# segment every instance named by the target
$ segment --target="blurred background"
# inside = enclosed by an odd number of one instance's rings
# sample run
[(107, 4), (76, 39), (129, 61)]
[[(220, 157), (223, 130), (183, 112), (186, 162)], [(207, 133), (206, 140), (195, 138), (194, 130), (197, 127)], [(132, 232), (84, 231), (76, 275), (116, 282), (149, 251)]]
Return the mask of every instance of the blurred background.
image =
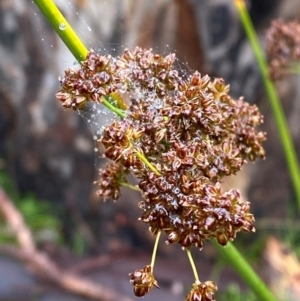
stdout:
[[(124, 297), (133, 298), (132, 288), (128, 280), (128, 273), (149, 264), (154, 240), (146, 226), (137, 220), (141, 212), (136, 205), (140, 199), (139, 193), (124, 189), (120, 200), (115, 203), (96, 198), (94, 182), (103, 161), (93, 139), (96, 129), (107, 122), (101, 113), (94, 117), (96, 124), (92, 127), (87, 123), (93, 112), (88, 110), (81, 115), (65, 111), (54, 97), (60, 87), (58, 78), (64, 70), (78, 64), (32, 2), (27, 0), (0, 0), (0, 184), (27, 224), (39, 252), (44, 252), (61, 270), (99, 284)], [(232, 97), (244, 96), (248, 102), (258, 105), (265, 117), (263, 129), (269, 135), (265, 145), (267, 159), (245, 167), (240, 173), (225, 183), (226, 187), (240, 189), (245, 199), (250, 201), (252, 210), (256, 218), (256, 234), (239, 234), (235, 244), (279, 297), (283, 300), (300, 300), (300, 265), (297, 258), (300, 254), (300, 222), (296, 210), (296, 202), (276, 127), (251, 48), (248, 43), (232, 0), (69, 0), (54, 1), (88, 48), (92, 48), (103, 54), (120, 55), (125, 48), (132, 48), (137, 45), (165, 55), (174, 51), (179, 59), (178, 66), (184, 73), (196, 70), (214, 77), (222, 77), (230, 84)], [(8, 220), (4, 213), (0, 220), (0, 300), (90, 300), (58, 286), (55, 280), (49, 281), (42, 269), (33, 265), (20, 246)], [(164, 237), (160, 243), (155, 271), (161, 290), (154, 289), (144, 300), (183, 300), (193, 281), (193, 275), (186, 257), (178, 245), (165, 246)], [(201, 252), (194, 250), (195, 260), (202, 280), (215, 280), (219, 287), (218, 300), (257, 300), (237, 275), (208, 242)], [(246, 3), (263, 46), (265, 42), (265, 34), (273, 19), (300, 20), (300, 4), (298, 0), (253, 0)], [(298, 154), (300, 147), (300, 76), (292, 75), (278, 82), (277, 86)]]

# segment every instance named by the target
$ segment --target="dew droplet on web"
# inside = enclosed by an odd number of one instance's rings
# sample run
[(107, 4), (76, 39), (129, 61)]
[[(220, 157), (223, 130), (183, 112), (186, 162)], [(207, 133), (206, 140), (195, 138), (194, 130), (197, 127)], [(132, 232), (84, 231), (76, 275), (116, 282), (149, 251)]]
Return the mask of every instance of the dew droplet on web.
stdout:
[(65, 30), (66, 29), (66, 25), (64, 23), (60, 23), (59, 26), (60, 31), (61, 30)]
[(157, 99), (154, 99), (153, 104), (154, 108), (159, 109), (161, 109), (163, 107), (163, 103), (162, 100), (158, 99), (160, 98), (155, 98)]
[(98, 152), (98, 148), (94, 148), (94, 151), (97, 152)]
[(116, 120), (118, 120), (118, 116), (114, 113), (112, 112), (101, 104), (93, 103), (88, 103), (84, 109), (79, 112), (79, 114), (84, 120), (88, 125), (88, 126), (92, 132), (93, 136), (93, 140), (96, 141), (101, 138), (104, 128)]
[(91, 32), (92, 30), (88, 25), (87, 29)]

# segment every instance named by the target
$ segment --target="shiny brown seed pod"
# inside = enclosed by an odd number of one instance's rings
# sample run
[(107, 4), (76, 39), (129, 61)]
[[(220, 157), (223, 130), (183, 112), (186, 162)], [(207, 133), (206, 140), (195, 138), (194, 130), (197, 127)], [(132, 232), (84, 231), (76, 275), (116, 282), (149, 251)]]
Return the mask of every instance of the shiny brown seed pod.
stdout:
[(186, 297), (185, 301), (215, 301), (215, 297), (214, 294), (217, 290), (218, 289), (216, 284), (212, 281), (208, 281), (204, 282), (195, 282), (191, 290)]
[(130, 282), (133, 286), (134, 293), (137, 297), (141, 297), (146, 295), (153, 287), (154, 286), (158, 288), (159, 288), (158, 284), (153, 275), (151, 266), (149, 265), (148, 265), (143, 268), (135, 271), (134, 272), (129, 274)]

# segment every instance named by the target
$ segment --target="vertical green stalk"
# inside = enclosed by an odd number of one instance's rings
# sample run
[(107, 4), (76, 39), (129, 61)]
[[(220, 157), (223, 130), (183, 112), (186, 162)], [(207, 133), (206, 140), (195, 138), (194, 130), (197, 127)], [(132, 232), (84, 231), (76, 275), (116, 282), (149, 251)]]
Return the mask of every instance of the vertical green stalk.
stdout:
[[(34, 0), (34, 1), (49, 22), (54, 28), (76, 59), (80, 61), (84, 60), (87, 54), (87, 50), (79, 38), (51, 0)], [(274, 301), (276, 300), (268, 290), (262, 281), (248, 264), (243, 257), (232, 244), (228, 243), (228, 246), (225, 248), (218, 246), (221, 251), (233, 267), (235, 267), (239, 274), (245, 281), (257, 294), (260, 301)], [(159, 173), (143, 155), (137, 152), (139, 157), (148, 167), (159, 175)], [(154, 253), (155, 255), (156, 251), (160, 233), (158, 233), (154, 249)], [(110, 103), (107, 101), (102, 103), (109, 108), (107, 109), (112, 109)], [(151, 262), (152, 267), (154, 264), (155, 256), (153, 254)], [(61, 24), (66, 26), (63, 31), (59, 28)], [(122, 118), (123, 113), (122, 111), (116, 113)], [(195, 277), (197, 280), (198, 276), (194, 270)], [(189, 251), (187, 256), (191, 258)]]
[(220, 252), (227, 262), (230, 262), (230, 265), (237, 271), (240, 276), (247, 284), (257, 296), (257, 300), (264, 301), (275, 301), (277, 300), (274, 296), (266, 286), (246, 260), (244, 259), (242, 255), (235, 247), (232, 243), (228, 242), (226, 246), (224, 247), (220, 245), (215, 241), (213, 241), (215, 246)]
[(299, 210), (300, 208), (300, 173), (298, 161), (295, 149), (289, 129), (288, 124), (285, 117), (284, 112), (275, 87), (273, 83), (269, 78), (267, 65), (264, 54), (252, 22), (244, 2), (243, 0), (235, 0), (235, 4), (249, 41), (250, 42), (256, 58), (263, 81), (273, 113), (277, 126), (287, 163), (290, 175), (293, 185)]

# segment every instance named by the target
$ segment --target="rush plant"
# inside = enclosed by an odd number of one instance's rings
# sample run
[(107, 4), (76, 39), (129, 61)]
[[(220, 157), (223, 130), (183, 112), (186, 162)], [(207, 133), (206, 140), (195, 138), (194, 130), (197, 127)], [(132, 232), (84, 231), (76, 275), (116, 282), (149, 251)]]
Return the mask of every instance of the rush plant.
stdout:
[[(103, 129), (98, 143), (103, 145), (105, 149), (104, 156), (111, 160), (99, 173), (100, 177), (97, 183), (99, 197), (118, 199), (121, 185), (140, 190), (142, 198), (138, 205), (141, 210), (140, 220), (149, 225), (149, 229), (156, 238), (151, 262), (128, 275), (136, 296), (145, 296), (154, 286), (159, 287), (154, 275), (154, 264), (160, 235), (163, 231), (167, 236), (166, 244), (179, 244), (186, 252), (191, 264), (195, 279), (191, 289), (186, 298), (187, 301), (202, 300), (208, 301), (215, 300), (214, 296), (217, 286), (213, 281), (200, 281), (191, 253), (191, 248), (195, 247), (201, 250), (207, 240), (215, 240), (229, 260), (256, 293), (260, 300), (276, 300), (267, 288), (231, 243), (240, 231), (254, 231), (254, 218), (250, 211), (250, 203), (241, 200), (238, 190), (223, 191), (220, 186), (224, 178), (239, 171), (246, 162), (264, 158), (265, 154), (262, 143), (267, 135), (256, 128), (264, 121), (256, 105), (250, 105), (241, 98), (234, 100), (229, 96), (229, 86), (221, 79), (214, 79), (196, 72), (188, 76), (181, 76), (174, 66), (176, 60), (175, 53), (164, 56), (154, 53), (150, 50), (137, 47), (132, 50), (126, 49), (121, 56), (100, 55), (93, 50), (87, 51), (80, 42), (78, 49), (76, 44), (65, 42), (80, 62), (79, 66), (65, 70), (64, 76), (60, 78), (61, 90), (55, 95), (65, 108), (80, 112), (90, 103), (103, 104), (120, 117)], [(35, 1), (44, 14), (66, 42), (75, 34), (51, 1)], [(138, 188), (127, 182), (125, 173), (132, 173), (139, 181)]]

